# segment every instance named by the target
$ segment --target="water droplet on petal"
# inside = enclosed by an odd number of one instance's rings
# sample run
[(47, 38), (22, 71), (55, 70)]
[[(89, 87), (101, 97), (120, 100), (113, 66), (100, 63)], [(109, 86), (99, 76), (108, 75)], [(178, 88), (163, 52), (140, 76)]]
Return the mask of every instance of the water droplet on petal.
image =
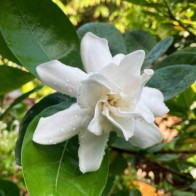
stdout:
[(73, 127), (72, 130), (75, 131), (76, 129), (76, 127)]

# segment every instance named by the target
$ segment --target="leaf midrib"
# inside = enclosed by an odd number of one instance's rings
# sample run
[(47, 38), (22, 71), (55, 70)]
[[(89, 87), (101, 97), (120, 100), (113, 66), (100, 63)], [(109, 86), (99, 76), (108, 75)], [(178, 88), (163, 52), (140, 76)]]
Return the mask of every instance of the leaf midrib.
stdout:
[(68, 142), (69, 141), (66, 141), (64, 147), (59, 161), (59, 165), (57, 169), (57, 172), (55, 180), (55, 191), (57, 194), (58, 190), (58, 188), (57, 190), (58, 186), (58, 182), (61, 168), (63, 160), (64, 154), (65, 154)]

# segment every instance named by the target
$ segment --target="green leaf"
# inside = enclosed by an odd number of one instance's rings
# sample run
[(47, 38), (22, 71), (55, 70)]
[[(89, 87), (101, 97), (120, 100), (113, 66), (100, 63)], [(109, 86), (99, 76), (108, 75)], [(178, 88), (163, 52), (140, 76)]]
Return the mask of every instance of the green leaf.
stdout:
[(74, 138), (61, 144), (48, 146), (35, 144), (32, 140), (33, 133), (36, 127), (40, 117), (47, 116), (51, 115), (66, 108), (70, 105), (65, 102), (54, 106), (49, 107), (36, 117), (30, 124), (26, 133), (22, 149), (22, 158), (23, 172), (27, 188), (31, 196), (54, 195), (54, 196), (61, 195), (67, 195), (71, 196), (80, 195), (85, 195), (92, 196), (101, 194), (105, 186), (107, 180), (108, 170), (108, 156), (106, 155), (99, 170), (95, 172), (91, 172), (83, 174), (79, 171), (78, 162), (78, 142), (77, 138)]
[(30, 1), (22, 0), (1, 0), (0, 3), (1, 10), (0, 15), (0, 27), (2, 35), (8, 47), (17, 59), (19, 60), (20, 64), (27, 68), (30, 72), (36, 75), (35, 69), (37, 65), (53, 59), (57, 59), (69, 65), (76, 66), (80, 66), (81, 64), (79, 54), (79, 41), (76, 33), (72, 25), (68, 19), (64, 14), (52, 1), (44, 0), (41, 1), (37, 0)]
[(75, 99), (67, 96), (60, 93), (54, 93), (44, 98), (38, 103), (33, 106), (26, 114), (23, 119), (21, 123), (20, 122), (19, 135), (18, 140), (17, 140), (15, 149), (16, 163), (19, 165), (21, 165), (21, 153), (22, 145), (27, 128), (34, 117), (48, 107), (53, 105), (58, 104), (62, 102), (67, 102), (68, 105), (75, 102)]
[(14, 100), (10, 105), (0, 116), (0, 120), (3, 119), (6, 114), (15, 106), (28, 97), (30, 96), (28, 95), (30, 95), (35, 92), (36, 92), (42, 88), (43, 87), (39, 86), (37, 87), (32, 90), (28, 91), (28, 92), (23, 94)]
[(155, 71), (155, 73), (151, 79), (146, 85), (158, 89), (163, 93), (165, 100), (168, 100), (184, 91), (187, 88), (196, 80), (196, 68), (190, 65), (183, 64), (181, 65), (174, 65), (162, 68)]
[(173, 196), (195, 196), (195, 194), (191, 192), (178, 191), (174, 191)]
[(16, 184), (10, 181), (6, 180), (0, 180), (0, 196), (11, 196), (15, 195), (13, 196), (17, 196), (21, 195), (19, 193), (19, 189)]
[(101, 195), (102, 196), (109, 196), (112, 194), (115, 178), (115, 176), (113, 175), (111, 176), (109, 175), (106, 185)]
[(155, 63), (159, 58), (160, 57), (166, 52), (173, 42), (173, 37), (169, 36), (171, 37), (168, 37), (162, 40), (155, 45), (149, 53), (146, 58), (144, 63), (143, 68), (147, 67), (147, 66)]
[(113, 55), (120, 53), (122, 53), (126, 54), (126, 47), (124, 41), (124, 40), (121, 34), (113, 25), (104, 23), (88, 23), (86, 24), (81, 26), (77, 31), (79, 38), (82, 39), (82, 38), (87, 32), (91, 32), (100, 37), (104, 38), (108, 40), (110, 50)]
[(114, 175), (122, 175), (125, 169), (128, 167), (127, 162), (123, 156), (122, 155), (122, 154), (114, 152), (112, 154), (112, 160), (110, 164), (110, 173), (112, 173)]
[(166, 154), (162, 155), (158, 155), (154, 157), (156, 160), (157, 161), (166, 162), (173, 161), (179, 158), (180, 155), (172, 154)]
[(179, 95), (168, 101), (167, 100), (167, 105), (170, 109), (172, 114), (176, 115), (180, 115), (185, 117), (186, 116), (187, 118), (187, 112), (191, 111), (190, 110), (190, 107), (196, 99), (196, 94), (193, 90), (192, 87), (187, 88), (184, 92), (183, 92)]
[(152, 48), (153, 48), (156, 43), (154, 38), (149, 32), (138, 30), (130, 30), (132, 31), (127, 31), (125, 34), (125, 41), (128, 53), (132, 52), (136, 50), (143, 50), (148, 54)]
[(183, 64), (196, 65), (196, 48), (185, 48), (179, 51), (177, 51), (167, 57), (162, 61), (160, 63), (156, 64), (155, 69), (157, 69), (168, 66), (178, 64)]
[(34, 78), (30, 73), (23, 71), (19, 69), (7, 66), (0, 66), (0, 76), (1, 80), (0, 87), (0, 95), (2, 95), (19, 88), (24, 84), (30, 81)]
[(137, 189), (132, 189), (134, 190), (130, 190), (129, 195), (130, 196), (142, 196), (142, 193)]
[(2, 36), (1, 31), (0, 33), (0, 53), (3, 57), (8, 59), (9, 60), (18, 64), (20, 64), (20, 62), (18, 60), (11, 51), (8, 47), (3, 37)]

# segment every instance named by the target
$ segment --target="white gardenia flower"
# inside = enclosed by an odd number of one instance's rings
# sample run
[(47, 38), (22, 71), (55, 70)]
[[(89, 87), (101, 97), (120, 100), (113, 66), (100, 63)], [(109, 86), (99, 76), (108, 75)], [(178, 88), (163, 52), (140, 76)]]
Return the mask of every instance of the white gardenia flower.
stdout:
[(162, 140), (162, 136), (160, 131), (153, 121), (156, 116), (161, 116), (169, 111), (164, 102), (163, 94), (158, 90), (153, 88), (144, 87), (147, 82), (153, 75), (153, 70), (149, 69), (145, 69), (142, 75), (140, 70), (144, 60), (145, 54), (143, 50), (138, 50), (127, 55), (121, 54), (112, 57), (109, 49), (107, 40), (98, 37), (91, 33), (86, 33), (81, 42), (81, 57), (87, 74), (79, 69), (65, 65), (60, 62), (55, 60), (42, 64), (37, 67), (37, 72), (40, 79), (49, 86), (62, 93), (77, 98), (77, 102), (67, 109), (45, 118), (41, 118), (36, 129), (32, 140), (40, 144), (53, 144), (62, 142), (78, 134), (80, 146), (78, 151), (80, 171), (84, 173), (92, 171), (96, 171), (100, 167), (111, 130), (115, 131), (125, 139), (134, 145), (142, 147), (147, 147), (156, 144)]

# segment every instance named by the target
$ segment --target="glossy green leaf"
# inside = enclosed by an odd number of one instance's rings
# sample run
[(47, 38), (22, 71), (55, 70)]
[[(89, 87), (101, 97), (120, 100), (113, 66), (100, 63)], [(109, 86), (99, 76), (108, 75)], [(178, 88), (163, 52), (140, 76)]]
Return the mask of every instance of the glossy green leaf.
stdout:
[(157, 69), (168, 66), (178, 64), (183, 64), (196, 65), (196, 47), (194, 48), (185, 48), (179, 51), (177, 51), (170, 55), (160, 62), (161, 63), (156, 64), (155, 69)]
[[(30, 124), (27, 130), (23, 144), (22, 151), (22, 158), (23, 172), (27, 188), (31, 196), (35, 196), (52, 195), (56, 196), (65, 195), (73, 196), (80, 195), (90, 196), (101, 195), (104, 188), (107, 180), (108, 166), (108, 159), (107, 154), (105, 157), (99, 170), (95, 172), (91, 172), (83, 174), (79, 171), (78, 162), (78, 141), (76, 137), (63, 143), (56, 145), (50, 145), (50, 146), (35, 144), (32, 140), (33, 133), (41, 116), (46, 116), (51, 115), (70, 106), (65, 102), (54, 106), (49, 107), (36, 117)], [(66, 118), (65, 121), (66, 124)]]
[(127, 31), (125, 34), (125, 41), (128, 53), (137, 50), (143, 50), (148, 54), (152, 48), (153, 48), (156, 43), (154, 37), (149, 33), (145, 31), (137, 30), (130, 30), (132, 31)]
[(11, 51), (8, 47), (3, 37), (2, 36), (1, 31), (0, 33), (0, 53), (3, 57), (8, 59), (9, 60), (18, 64), (20, 64), (20, 62), (18, 60)]
[(54, 93), (44, 98), (38, 103), (36, 104), (27, 112), (22, 121), (20, 124), (19, 131), (19, 135), (18, 139), (16, 143), (15, 151), (16, 159), (16, 163), (19, 165), (21, 165), (21, 153), (22, 145), (25, 133), (26, 133), (27, 128), (32, 120), (37, 115), (42, 111), (48, 107), (53, 105), (58, 104), (62, 102), (66, 102), (69, 105), (75, 102), (75, 99), (67, 96), (60, 93)]
[(30, 81), (34, 78), (30, 73), (23, 71), (19, 69), (7, 66), (0, 66), (0, 81), (1, 79), (0, 86), (0, 95), (2, 95), (19, 88), (24, 84)]
[(193, 66), (184, 64), (181, 65), (174, 65), (162, 68), (155, 71), (155, 73), (151, 79), (146, 85), (158, 89), (163, 93), (165, 100), (168, 100), (184, 91), (187, 88), (196, 80), (196, 68)]
[(91, 32), (100, 37), (105, 38), (108, 40), (110, 50), (113, 55), (120, 53), (126, 54), (126, 47), (124, 41), (124, 40), (121, 34), (113, 25), (104, 23), (88, 23), (83, 25), (77, 30), (78, 35), (80, 39), (84, 36), (86, 32)]
[(144, 68), (155, 63), (159, 58), (160, 57), (166, 52), (173, 42), (173, 37), (169, 36), (171, 37), (168, 37), (162, 40), (155, 45), (146, 57), (145, 60), (143, 67)]
[(37, 0), (30, 1), (22, 0), (1, 0), (0, 3), (1, 10), (0, 15), (0, 27), (2, 35), (8, 47), (14, 55), (20, 62), (22, 66), (26, 67), (31, 73), (36, 74), (35, 67), (41, 63), (54, 59), (58, 59), (63, 62), (69, 65), (77, 66), (81, 65), (79, 54), (79, 41), (76, 33), (72, 25), (68, 19), (64, 14), (52, 1), (44, 0), (41, 1)]
[(6, 180), (0, 180), (0, 196), (17, 196), (21, 195), (19, 193), (19, 189), (16, 184), (10, 181)]

